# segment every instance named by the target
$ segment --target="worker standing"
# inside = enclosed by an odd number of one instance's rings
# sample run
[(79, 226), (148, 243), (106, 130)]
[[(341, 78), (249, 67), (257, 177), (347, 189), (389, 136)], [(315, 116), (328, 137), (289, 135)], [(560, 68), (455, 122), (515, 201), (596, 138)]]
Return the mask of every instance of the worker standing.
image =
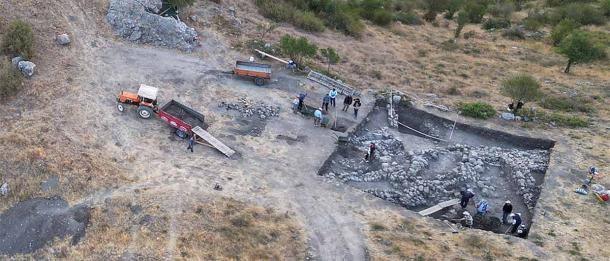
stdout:
[(292, 104), (293, 113), (297, 113), (300, 102), (299, 96), (295, 96), (295, 99), (293, 99)]
[(322, 108), (318, 108), (314, 113), (314, 126), (316, 127), (321, 125), (322, 115)]
[(322, 104), (322, 108), (326, 109), (324, 110), (327, 111), (328, 111), (328, 107), (331, 100), (330, 96), (328, 95), (330, 94), (326, 94), (323, 98)]
[(503, 224), (507, 224), (507, 220), (508, 216), (512, 213), (513, 207), (510, 200), (507, 200), (503, 206), (503, 213), (502, 220)]
[(466, 208), (466, 207), (468, 204), (470, 199), (474, 197), (475, 195), (471, 189), (466, 189), (468, 190), (464, 190), (460, 191), (461, 197), (461, 199), (460, 204), (462, 208)]
[(351, 95), (347, 95), (344, 99), (343, 103), (344, 105), (343, 109), (341, 110), (347, 112), (349, 108), (349, 107), (352, 103), (353, 100)]
[(368, 148), (367, 154), (365, 156), (365, 160), (370, 161), (372, 161), (375, 157), (376, 146), (375, 143), (370, 143), (369, 147)]
[(511, 234), (514, 234), (518, 229), (522, 222), (521, 215), (521, 213), (517, 213), (515, 214), (511, 214), (510, 216), (512, 217), (512, 221)]
[(194, 140), (194, 135), (192, 135), (189, 140), (187, 150), (190, 150), (193, 154)]
[(336, 108), (336, 102), (337, 92), (335, 88), (334, 88), (329, 92), (330, 102), (334, 108), (335, 106)]
[(307, 95), (307, 93), (300, 93), (299, 95), (299, 99), (298, 110), (301, 111), (303, 107), (304, 101)]
[(355, 98), (354, 101), (353, 107), (354, 111), (354, 117), (356, 120), (358, 116), (358, 112), (361, 106), (361, 103), (359, 98)]

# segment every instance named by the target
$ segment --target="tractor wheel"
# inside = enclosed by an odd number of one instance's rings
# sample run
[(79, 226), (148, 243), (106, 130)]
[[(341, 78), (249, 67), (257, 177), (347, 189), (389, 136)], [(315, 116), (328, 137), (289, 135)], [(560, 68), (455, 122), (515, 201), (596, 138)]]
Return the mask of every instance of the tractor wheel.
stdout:
[(117, 108), (119, 112), (124, 112), (125, 108), (123, 104), (121, 103), (117, 103)]
[(264, 79), (260, 78), (255, 78), (254, 81), (257, 86), (261, 86), (264, 85)]
[(152, 113), (152, 109), (148, 107), (144, 106), (140, 106), (137, 111), (139, 116), (144, 119), (149, 119), (151, 117)]

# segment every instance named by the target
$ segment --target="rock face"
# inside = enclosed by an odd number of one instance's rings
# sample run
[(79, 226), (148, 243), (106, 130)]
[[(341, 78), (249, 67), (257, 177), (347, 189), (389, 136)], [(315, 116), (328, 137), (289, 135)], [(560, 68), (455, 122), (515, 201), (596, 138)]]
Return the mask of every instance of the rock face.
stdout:
[(34, 63), (27, 61), (22, 61), (18, 62), (18, 68), (22, 73), (25, 76), (29, 78), (30, 77), (34, 74), (34, 70), (36, 66)]
[(142, 43), (171, 48), (176, 48), (185, 51), (190, 51), (198, 46), (197, 32), (182, 22), (170, 17), (164, 17), (157, 15), (162, 5), (162, 0), (111, 0), (108, 12), (106, 19), (116, 33), (122, 37), (134, 42)]
[(42, 247), (47, 243), (57, 238), (62, 238), (68, 236), (72, 236), (72, 244), (76, 244), (85, 234), (85, 230), (90, 218), (90, 208), (84, 205), (78, 205), (71, 208), (65, 200), (58, 198), (52, 198), (48, 199), (40, 198), (35, 198), (17, 204), (0, 215), (0, 254), (7, 255), (12, 255), (20, 253), (30, 253)]
[(254, 102), (242, 97), (239, 99), (237, 103), (230, 103), (222, 102), (218, 104), (218, 108), (224, 108), (229, 111), (231, 110), (238, 111), (241, 117), (246, 118), (250, 118), (254, 116), (258, 117), (259, 119), (264, 120), (273, 117), (278, 117), (280, 112), (280, 107), (276, 106), (268, 105), (262, 102)]
[(56, 35), (56, 40), (58, 44), (63, 45), (67, 45), (71, 43), (70, 37), (66, 34), (62, 34), (57, 36)]

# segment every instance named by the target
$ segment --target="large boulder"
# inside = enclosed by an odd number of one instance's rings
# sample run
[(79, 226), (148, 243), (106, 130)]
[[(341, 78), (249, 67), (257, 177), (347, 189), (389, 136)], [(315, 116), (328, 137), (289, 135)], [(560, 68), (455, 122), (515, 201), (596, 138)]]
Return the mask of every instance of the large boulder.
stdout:
[(24, 59), (22, 57), (18, 56), (13, 58), (12, 57), (12, 61), (11, 59), (12, 65), (15, 67), (13, 68), (18, 68), (19, 62), (23, 61)]
[(182, 22), (170, 17), (163, 17), (157, 14), (161, 8), (162, 4), (162, 0), (111, 0), (106, 18), (114, 31), (120, 36), (133, 42), (142, 43), (171, 48), (175, 48), (186, 51), (190, 51), (198, 46), (197, 32)]
[(34, 74), (34, 70), (36, 66), (35, 64), (29, 61), (20, 61), (18, 64), (18, 68), (24, 76), (28, 77), (28, 78), (32, 76)]

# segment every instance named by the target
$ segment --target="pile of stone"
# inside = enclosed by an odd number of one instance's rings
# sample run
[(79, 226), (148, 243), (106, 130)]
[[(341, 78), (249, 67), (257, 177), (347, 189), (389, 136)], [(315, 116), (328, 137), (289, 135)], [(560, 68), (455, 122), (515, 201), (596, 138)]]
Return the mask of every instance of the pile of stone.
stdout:
[(268, 105), (263, 102), (255, 102), (242, 97), (235, 103), (230, 103), (222, 102), (217, 106), (220, 108), (224, 108), (227, 110), (233, 110), (239, 112), (240, 117), (246, 118), (250, 118), (255, 116), (262, 120), (265, 120), (272, 117), (278, 117), (280, 112), (280, 107), (278, 106)]
[(116, 33), (122, 37), (134, 42), (142, 43), (171, 48), (175, 48), (186, 51), (190, 51), (199, 46), (197, 36), (197, 32), (182, 22), (170, 17), (165, 17), (158, 15), (162, 6), (162, 0), (111, 0), (106, 19)]
[[(362, 151), (363, 156), (368, 145), (372, 142), (376, 143), (379, 154), (378, 161), (370, 163), (364, 161), (363, 157), (345, 157), (332, 161), (330, 167), (331, 173), (322, 174), (332, 179), (348, 182), (376, 182), (376, 187), (364, 190), (381, 198), (409, 207), (418, 207), (429, 206), (457, 197), (456, 193), (466, 186), (475, 189), (484, 197), (498, 198), (496, 183), (489, 174), (489, 168), (494, 167), (499, 168), (500, 172), (523, 199), (526, 206), (531, 209), (535, 206), (540, 190), (532, 173), (544, 173), (548, 165), (549, 152), (544, 150), (522, 150), (483, 146), (477, 147), (457, 144), (442, 148), (438, 147), (424, 150), (405, 152), (401, 141), (383, 129), (372, 132), (363, 131), (363, 135), (352, 138), (348, 146)], [(388, 185), (384, 187), (378, 187), (380, 182)]]

